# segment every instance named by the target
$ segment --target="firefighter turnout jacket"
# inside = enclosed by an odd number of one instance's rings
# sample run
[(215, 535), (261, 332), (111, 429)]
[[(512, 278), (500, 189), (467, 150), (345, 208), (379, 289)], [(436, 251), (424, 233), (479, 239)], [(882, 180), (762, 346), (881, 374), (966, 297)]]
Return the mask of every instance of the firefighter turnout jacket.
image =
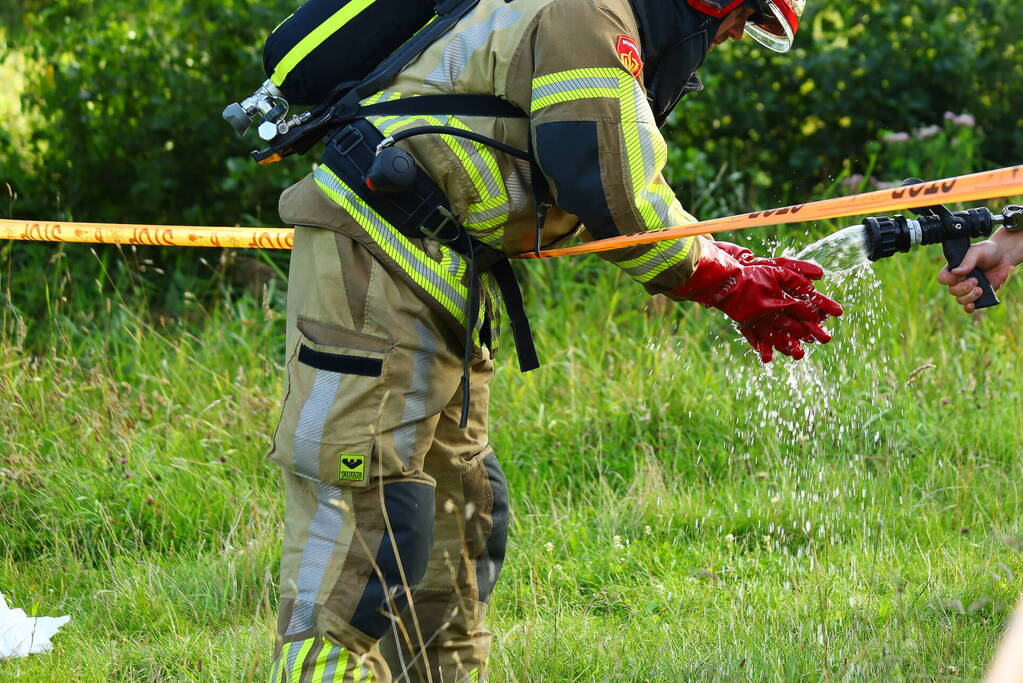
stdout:
[[(445, 194), (454, 213), (471, 235), (481, 242), (511, 255), (534, 250), (537, 236), (532, 168), (541, 169), (555, 204), (547, 216), (541, 246), (553, 246), (576, 235), (591, 240), (664, 228), (696, 221), (683, 208), (661, 174), (667, 160), (667, 146), (657, 127), (682, 95), (701, 86), (694, 72), (704, 57), (718, 21), (693, 10), (684, 3), (653, 0), (484, 0), (454, 28), (402, 71), (387, 88), (362, 102), (366, 105), (436, 94), (478, 94), (499, 96), (528, 114), (528, 119), (425, 115), (371, 117), (370, 122), (386, 137), (414, 127), (444, 125), (477, 132), (535, 155), (537, 167), (479, 143), (446, 135), (421, 135), (400, 142)], [(316, 171), (282, 195), (281, 218), (295, 225), (330, 227), (356, 240), (393, 272), (404, 279), (456, 330), (465, 330), (470, 292), (468, 266), (463, 256), (439, 244), (403, 236), (343, 181), (330, 143)], [(691, 238), (634, 247), (601, 254), (654, 294), (666, 294), (687, 281), (700, 254), (700, 239)], [(350, 217), (327, 226), (312, 208), (325, 198)], [(481, 320), (496, 310), (488, 296)], [(495, 286), (484, 277), (487, 292), (493, 293)]]

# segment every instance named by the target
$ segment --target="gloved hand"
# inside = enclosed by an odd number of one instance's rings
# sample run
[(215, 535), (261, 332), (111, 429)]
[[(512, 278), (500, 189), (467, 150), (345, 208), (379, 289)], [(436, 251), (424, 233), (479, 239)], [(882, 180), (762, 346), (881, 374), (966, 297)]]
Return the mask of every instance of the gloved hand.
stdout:
[(670, 293), (677, 298), (695, 301), (705, 306), (719, 309), (739, 324), (740, 331), (766, 364), (771, 361), (775, 350), (799, 360), (806, 355), (801, 343), (828, 343), (832, 336), (820, 325), (829, 317), (842, 315), (842, 306), (816, 291), (812, 281), (822, 278), (823, 270), (814, 264), (787, 258), (757, 258), (747, 249), (731, 243), (703, 241), (703, 252), (694, 273), (686, 283)]

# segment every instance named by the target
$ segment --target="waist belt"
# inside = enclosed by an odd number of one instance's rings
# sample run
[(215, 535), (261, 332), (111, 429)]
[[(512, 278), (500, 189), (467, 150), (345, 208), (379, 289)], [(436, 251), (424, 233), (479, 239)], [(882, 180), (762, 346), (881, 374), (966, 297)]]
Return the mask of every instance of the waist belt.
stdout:
[(386, 221), (405, 236), (414, 239), (431, 238), (462, 255), (469, 263), (469, 295), (462, 379), (463, 402), (460, 428), (467, 426), (470, 392), (469, 368), (473, 344), (473, 332), (476, 328), (481, 301), (481, 287), (480, 274), (490, 272), (500, 290), (514, 338), (520, 369), (523, 373), (538, 368), (539, 363), (520, 288), (510, 261), (504, 253), (473, 238), (451, 211), (449, 202), (435, 182), (421, 171), (412, 186), (399, 192), (382, 192), (371, 190), (364, 180), (376, 156), (376, 148), (385, 137), (366, 119), (355, 119), (328, 139), (324, 159), (343, 182)]

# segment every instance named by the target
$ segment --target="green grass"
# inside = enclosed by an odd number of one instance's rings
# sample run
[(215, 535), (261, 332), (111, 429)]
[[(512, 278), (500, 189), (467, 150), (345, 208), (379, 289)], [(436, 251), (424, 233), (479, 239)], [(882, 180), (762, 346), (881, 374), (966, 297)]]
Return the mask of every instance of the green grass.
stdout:
[[(519, 376), (508, 339), (492, 399), (492, 439), (509, 479), (515, 515), (507, 564), (492, 603), (494, 679), (519, 681), (840, 680), (979, 678), (1021, 589), (1021, 414), (1023, 291), (1013, 282), (1004, 290), (1005, 306), (971, 321), (934, 282), (940, 254), (927, 251), (876, 265), (880, 283), (868, 278), (836, 288), (850, 314), (832, 327), (837, 340), (802, 363), (761, 368), (720, 315), (691, 307), (658, 309), (624, 276), (590, 259), (531, 264), (527, 295), (545, 368)], [(223, 297), (208, 309), (180, 297), (174, 318), (146, 307), (154, 297), (77, 280), (65, 258), (48, 276), (46, 323), (28, 317), (24, 274), (3, 269), (0, 286), (8, 301), (0, 315), (0, 589), (12, 604), (40, 614), (73, 616), (51, 654), (0, 663), (0, 680), (149, 681), (265, 680), (268, 672), (282, 503), (275, 467), (263, 461), (280, 394), (283, 318), (280, 295)], [(165, 277), (150, 271), (139, 276), (153, 292)]]

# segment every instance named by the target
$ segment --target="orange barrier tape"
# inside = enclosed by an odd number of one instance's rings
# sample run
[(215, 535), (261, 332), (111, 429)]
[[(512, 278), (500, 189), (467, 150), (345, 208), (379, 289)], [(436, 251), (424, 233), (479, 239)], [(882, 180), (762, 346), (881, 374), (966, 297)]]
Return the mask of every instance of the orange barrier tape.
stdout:
[(94, 223), (70, 223), (6, 220), (0, 219), (0, 239), (51, 242), (68, 242), (157, 246), (207, 247), (277, 249), (292, 249), (294, 240), (294, 230), (281, 228), (161, 226)]
[[(620, 236), (568, 247), (540, 251), (539, 259), (605, 251), (697, 235), (761, 227), (873, 214), (945, 203), (964, 202), (1023, 195), (1023, 165), (915, 185), (843, 197), (717, 219), (655, 231)], [(7, 220), (0, 219), (0, 239), (54, 242), (72, 242), (164, 246), (289, 249), (293, 248), (294, 230), (282, 228), (161, 226), (90, 223), (65, 223)], [(538, 258), (531, 252), (514, 257), (526, 259)]]
[(861, 215), (877, 215), (892, 211), (948, 203), (964, 202), (1023, 195), (1023, 165), (920, 184), (849, 196), (700, 222), (661, 230), (609, 238), (574, 246), (544, 250), (538, 256), (534, 253), (522, 254), (519, 258), (550, 258), (576, 254), (594, 253), (698, 235), (751, 228), (830, 219)]

